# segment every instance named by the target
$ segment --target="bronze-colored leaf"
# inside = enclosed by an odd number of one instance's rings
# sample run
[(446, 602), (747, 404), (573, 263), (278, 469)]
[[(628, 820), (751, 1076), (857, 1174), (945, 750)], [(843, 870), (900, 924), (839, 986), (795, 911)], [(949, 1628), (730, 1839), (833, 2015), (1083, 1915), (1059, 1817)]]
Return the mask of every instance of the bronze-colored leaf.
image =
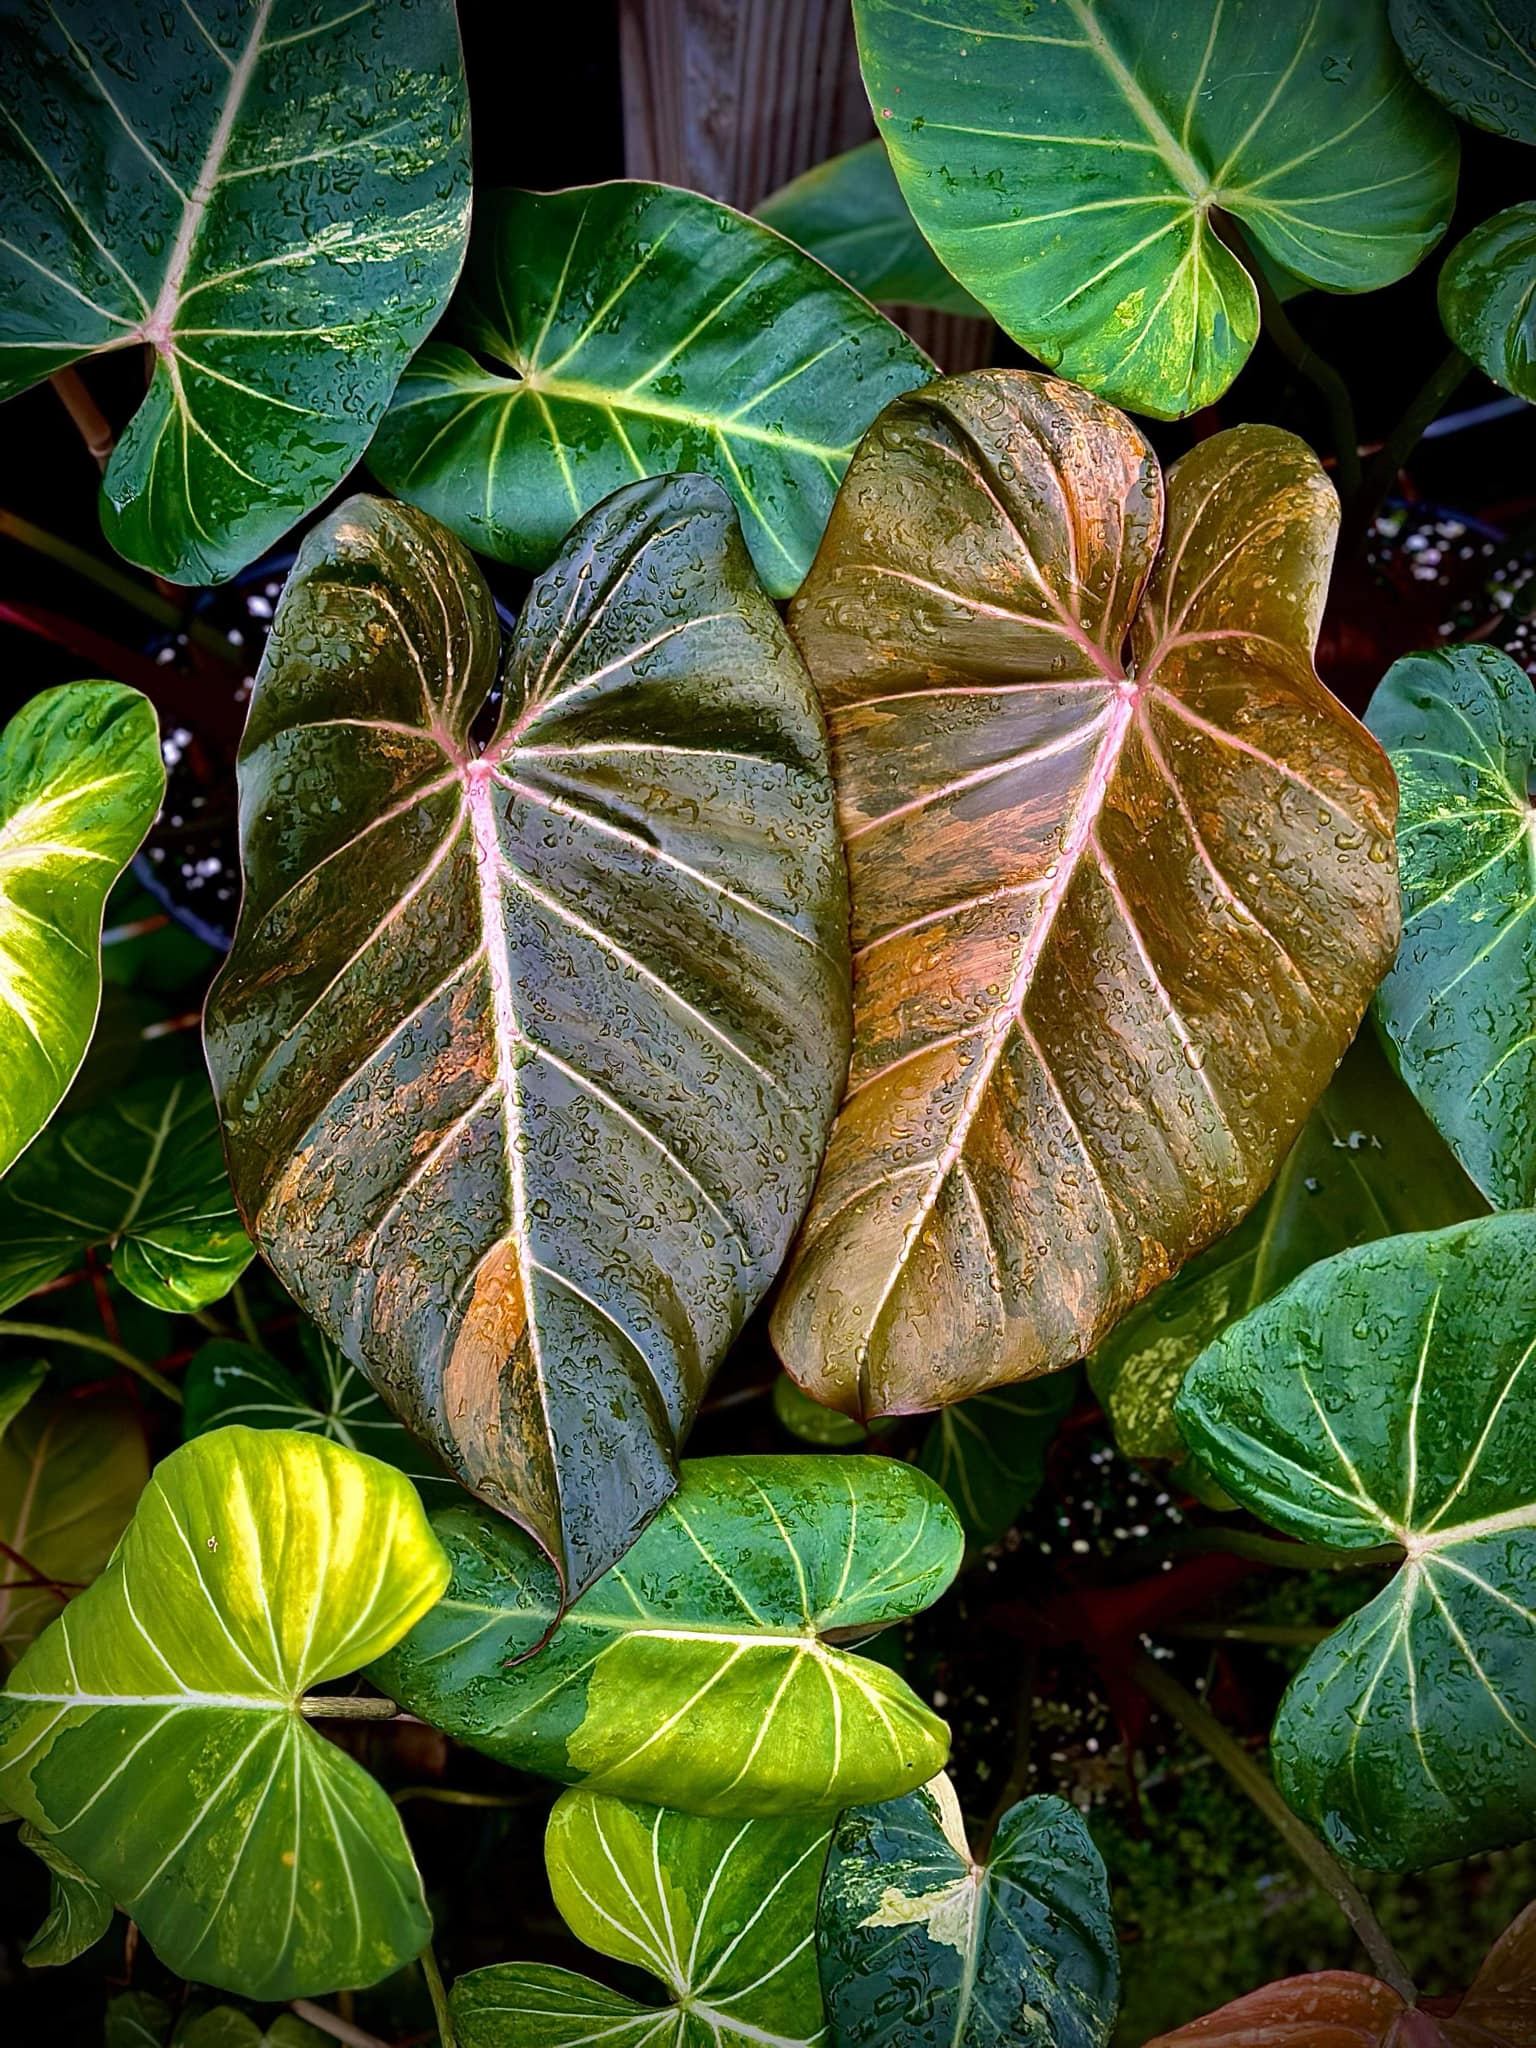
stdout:
[(1069, 384), (1029, 372), (993, 371), (935, 383), (890, 405), (861, 443), (791, 621), (830, 720), (852, 891), (856, 1035), (850, 1084), (774, 1324), (784, 1362), (816, 1398), (855, 1413), (915, 1412), (1060, 1366), (1090, 1351), (1129, 1306), (1242, 1216), (1262, 1193), (1349, 1041), (1396, 944), (1395, 781), (1380, 748), (1318, 681), (1311, 664), (1337, 523), (1336, 497), (1310, 451), (1279, 429), (1248, 425), (1203, 441), (1162, 481), (1152, 452), (1126, 417)]
[(1408, 2010), (1399, 1994), (1378, 1980), (1347, 1971), (1328, 1971), (1277, 1981), (1146, 2044), (1146, 2048), (1381, 2048)]

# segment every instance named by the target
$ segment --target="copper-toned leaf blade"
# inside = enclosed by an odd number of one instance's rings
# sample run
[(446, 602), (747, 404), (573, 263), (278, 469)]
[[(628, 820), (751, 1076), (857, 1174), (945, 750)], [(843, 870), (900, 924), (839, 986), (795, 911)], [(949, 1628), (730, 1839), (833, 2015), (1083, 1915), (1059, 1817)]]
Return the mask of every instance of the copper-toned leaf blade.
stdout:
[(1381, 2048), (1386, 2036), (1405, 2009), (1400, 1996), (1380, 1981), (1351, 1972), (1328, 1971), (1277, 1981), (1146, 2044), (1146, 2048)]

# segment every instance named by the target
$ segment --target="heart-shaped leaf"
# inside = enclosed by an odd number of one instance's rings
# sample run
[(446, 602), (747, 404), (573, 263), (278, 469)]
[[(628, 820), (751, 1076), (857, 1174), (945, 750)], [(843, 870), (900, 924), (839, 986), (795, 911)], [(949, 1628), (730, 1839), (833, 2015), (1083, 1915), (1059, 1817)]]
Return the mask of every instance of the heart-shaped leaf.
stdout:
[(304, 1695), (383, 1653), (442, 1592), (449, 1568), (410, 1482), (386, 1466), (309, 1435), (230, 1428), (183, 1446), (160, 1464), (108, 1569), (30, 1649), (0, 1696), (0, 1799), (42, 1830), (135, 1920), (167, 1967), (186, 1977), (271, 2001), (378, 1981), (419, 1952), (431, 1930), (420, 1882), (394, 1806), (349, 1755), (306, 1728)]
[(717, 2048), (810, 2048), (825, 2041), (815, 1949), (816, 1901), (829, 1835), (827, 1819), (717, 1820), (577, 1791), (563, 1794), (552, 1811), (545, 1839), (546, 1864), (556, 1905), (574, 1934), (598, 1952), (654, 1975), (671, 1994), (665, 2006), (645, 2005), (568, 1971), (534, 1963), (501, 1965), (469, 1972), (455, 1983), (451, 2008), (462, 2048), (561, 2048), (599, 2039), (615, 2048)]
[(861, 446), (790, 622), (828, 710), (852, 890), (856, 1032), (849, 1089), (773, 1325), (783, 1362), (816, 1398), (864, 1414), (928, 1409), (1087, 1355), (1131, 1304), (1245, 1214), (1265, 1188), (1352, 1036), (1397, 938), (1392, 771), (1370, 737), (1319, 683), (1310, 665), (1338, 517), (1335, 497), (1310, 450), (1269, 426), (1241, 427), (1200, 442), (1171, 472), (1165, 533), (1161, 478), (1149, 448), (1123, 415), (1054, 378), (995, 370), (940, 382), (891, 406)]
[(1451, 340), (1490, 378), (1527, 401), (1536, 401), (1536, 202), (1526, 202), (1507, 209), (1479, 225), (1455, 247), (1441, 271), (1437, 292), (1441, 319)]
[(934, 308), (940, 311), (986, 318), (986, 310), (948, 274), (921, 236), (892, 170), (883, 141), (876, 138), (811, 169), (762, 202), (757, 217), (809, 252), (873, 302)]
[(86, 682), (44, 691), (33, 697), (0, 735), (0, 1170), (2, 1174), (46, 1124), (73, 1081), (90, 1041), (100, 1003), (102, 919), (107, 895), (151, 824), (163, 798), (165, 779), (153, 706), (139, 692), (110, 682)]
[(214, 1107), (204, 1077), (141, 1083), (120, 1091), (108, 1107), (66, 1117), (55, 1123), (0, 1184), (0, 1309), (5, 1309), (78, 1263), (91, 1247), (108, 1252), (115, 1277), (140, 1300), (173, 1312), (192, 1312), (225, 1295), (254, 1255), (234, 1207)]
[(182, 583), (217, 582), (237, 572), (322, 501), (362, 453), (412, 350), (434, 321), (464, 259), (469, 205), (467, 109), (453, 0), (363, 0), (322, 17), (306, 0), (210, 0), (169, 10), (154, 0), (15, 0), (0, 31), (0, 177), (8, 196), (8, 236), (0, 255), (0, 396), (8, 396), (94, 352), (149, 344), (156, 365), (148, 392), (106, 467), (102, 524), (113, 545), (143, 567)]
[(1119, 1967), (1105, 1869), (1081, 1816), (1059, 1797), (1039, 1796), (1014, 1805), (1001, 1819), (984, 1863), (972, 1858), (955, 1792), (941, 1775), (907, 1797), (843, 1813), (834, 1832), (817, 1921), (821, 1976), (833, 2048), (991, 2048), (1002, 2041), (1023, 2048), (1103, 2048), (1112, 2034), (1119, 1996)]
[(497, 735), (477, 752), (470, 729), (498, 675), (499, 636), (492, 596), (460, 545), (418, 511), (354, 499), (307, 539), (275, 619), (240, 759), (246, 891), (235, 948), (210, 998), (205, 1029), (241, 1210), (278, 1277), (468, 1487), (530, 1528), (577, 1593), (619, 1558), (674, 1482), (674, 1455), (712, 1370), (775, 1273), (810, 1189), (844, 1069), (848, 1024), (846, 904), (823, 729), (808, 678), (751, 569), (729, 500), (705, 477), (630, 485), (585, 519), (524, 607), (510, 650)]
[(1369, 1026), (1355, 1040), (1268, 1191), (1244, 1223), (1191, 1262), (1121, 1322), (1095, 1354), (1089, 1374), (1123, 1451), (1132, 1458), (1183, 1461), (1186, 1451), (1174, 1417), (1174, 1401), (1189, 1365), (1221, 1332), (1323, 1257), (1378, 1237), (1441, 1227), (1481, 1212), (1485, 1205), (1423, 1113), (1393, 1073)]
[(1536, 771), (1536, 691), (1518, 664), (1497, 649), (1470, 645), (1406, 657), (1393, 665), (1372, 699), (1367, 721), (1390, 755), (1401, 789), (1399, 854), (1405, 923), (1399, 953), (1376, 998), (1376, 1010), (1402, 1076), (1470, 1175), (1497, 1208), (1536, 1204), (1536, 823), (1529, 794)]
[(1403, 1545), (1407, 1561), (1388, 1587), (1321, 1644), (1290, 1686), (1273, 1727), (1271, 1753), (1280, 1790), (1345, 1858), (1372, 1868), (1416, 1868), (1526, 1838), (1536, 1800), (1536, 1615), (1529, 1606), (1536, 1562), (1536, 1216), (1485, 1217), (1438, 1232), (1384, 1239), (1321, 1262), (1222, 1336), (1193, 1365), (1177, 1401), (1177, 1421), (1192, 1450), (1232, 1495), (1287, 1533), (1348, 1551), (1388, 1541)]
[(55, 1842), (29, 1823), (22, 1823), (18, 1839), (42, 1861), (50, 1872), (50, 1906), (47, 1916), (23, 1952), (23, 1960), (32, 1967), (57, 1966), (71, 1962), (101, 1939), (110, 1925), (114, 1910), (110, 1897), (59, 1849)]
[(70, 1599), (101, 1573), (132, 1515), (150, 1473), (141, 1419), (127, 1404), (109, 1399), (32, 1398), (0, 1435), (0, 1538), (6, 1550), (0, 1561), (0, 1671), (10, 1666)]
[(1455, 115), (1493, 133), (1529, 143), (1536, 142), (1536, 24), (1526, 0), (1388, 0), (1391, 28), (1416, 79)]
[(984, 1546), (997, 1542), (1037, 1492), (1044, 1478), (1047, 1452), (1079, 1389), (1079, 1375), (1064, 1371), (1027, 1384), (979, 1394), (944, 1409), (930, 1425), (918, 1462), (950, 1498), (972, 1545)]
[(1346, 292), (1369, 290), (1405, 276), (1443, 234), (1454, 199), (1459, 144), (1451, 121), (1409, 78), (1380, 6), (1332, 0), (1182, 0), (1175, 24), (1165, 12), (1125, 0), (1042, 0), (1022, 15), (1017, 0), (853, 0), (864, 76), (894, 170), (921, 231), (946, 267), (1031, 354), (1106, 397), (1156, 417), (1177, 418), (1219, 398), (1248, 357), (1260, 324), (1255, 285), (1216, 227), (1218, 214), (1234, 217), (1259, 250), (1304, 282)]
[(699, 1814), (748, 1815), (818, 1812), (895, 1795), (930, 1777), (947, 1755), (948, 1732), (889, 1669), (839, 1647), (931, 1605), (958, 1570), (964, 1540), (950, 1505), (925, 1476), (891, 1458), (790, 1456), (686, 1461), (681, 1485), (622, 1561), (563, 1615), (552, 1569), (528, 1539), (504, 1520), (469, 1509), (440, 1510), (433, 1523), (454, 1564), (448, 1594), (371, 1675), (393, 1697), (449, 1734), (514, 1767)]
[(431, 512), (480, 552), (539, 571), (552, 560), (570, 523), (623, 484), (670, 471), (704, 471), (733, 496), (758, 573), (771, 594), (787, 597), (803, 578), (855, 442), (887, 400), (932, 376), (933, 364), (897, 327), (776, 232), (708, 197), (662, 185), (619, 181), (554, 193), (497, 192), (479, 196), (467, 273), (443, 333), (413, 361), (370, 452), (370, 465), (388, 489)]

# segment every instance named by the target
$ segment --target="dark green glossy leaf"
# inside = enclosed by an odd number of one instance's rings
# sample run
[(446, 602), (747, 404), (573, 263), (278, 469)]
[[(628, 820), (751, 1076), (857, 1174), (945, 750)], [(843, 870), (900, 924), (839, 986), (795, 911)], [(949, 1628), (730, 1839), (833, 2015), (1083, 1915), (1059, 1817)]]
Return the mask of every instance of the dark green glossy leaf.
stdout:
[(816, 1901), (830, 1831), (827, 1819), (714, 1820), (582, 1792), (568, 1792), (554, 1805), (544, 1844), (554, 1901), (573, 1933), (595, 1950), (659, 1978), (670, 1997), (664, 2006), (644, 2005), (581, 1976), (539, 1964), (507, 1964), (469, 1972), (454, 1985), (452, 2012), (462, 2048), (572, 2048), (599, 2040), (617, 2048), (729, 2048), (813, 2048), (824, 2041), (815, 1949)]
[(445, 1598), (371, 1674), (384, 1691), (438, 1727), (505, 1763), (598, 1790), (710, 1815), (807, 1813), (894, 1795), (931, 1776), (947, 1754), (947, 1731), (888, 1669), (840, 1648), (840, 1640), (904, 1619), (939, 1597), (960, 1564), (962, 1533), (944, 1496), (913, 1468), (886, 1458), (803, 1456), (686, 1461), (681, 1484), (623, 1560), (559, 1619), (558, 1587), (549, 1564), (523, 1534), (499, 1518), (469, 1509), (440, 1510), (433, 1523), (454, 1564)]
[(348, 1754), (309, 1730), (299, 1708), (303, 1694), (377, 1656), (430, 1607), (445, 1585), (448, 1566), (409, 1481), (381, 1464), (309, 1435), (230, 1428), (183, 1446), (160, 1464), (109, 1567), (31, 1647), (0, 1696), (0, 1798), (45, 1832), (134, 1919), (168, 1968), (190, 1978), (271, 2001), (378, 1981), (417, 1954), (431, 1931), (418, 1875), (392, 1802)]
[(435, 319), (463, 260), (469, 213), (467, 109), (453, 0), (364, 0), (327, 9), (311, 0), (111, 0), (5, 0), (0, 15), (0, 177), (8, 196), (7, 239), (0, 252), (0, 396), (10, 395), (92, 353), (149, 344), (154, 375), (104, 474), (101, 515), (108, 540), (145, 569), (190, 584), (230, 577), (322, 501), (362, 453), (411, 352)]
[(165, 1311), (193, 1311), (225, 1295), (249, 1262), (253, 1249), (240, 1225), (224, 1162), (215, 1108), (202, 1075), (189, 1080), (143, 1082), (121, 1091), (109, 1106), (60, 1119), (0, 1183), (0, 1309), (5, 1309), (79, 1262), (90, 1247), (104, 1250), (117, 1279), (138, 1298)]
[(88, 681), (41, 692), (8, 724), (0, 738), (0, 1174), (8, 1169), (61, 1103), (84, 1059), (101, 1002), (101, 920), (109, 891), (142, 839), (162, 800), (165, 782), (154, 709), (138, 692), (113, 683)]
[(1526, 202), (1499, 213), (1475, 228), (1452, 252), (1441, 271), (1438, 288), (1440, 317), (1451, 339), (1489, 378), (1528, 401), (1536, 400), (1536, 202)]
[(1252, 279), (1217, 231), (1215, 214), (1233, 215), (1256, 246), (1304, 282), (1336, 291), (1366, 291), (1405, 276), (1443, 234), (1454, 200), (1458, 146), (1453, 124), (1410, 80), (1379, 5), (1353, 0), (1043, 0), (1023, 11), (1015, 0), (853, 0), (865, 80), (898, 179), (921, 230), (945, 266), (1031, 354), (1108, 399), (1160, 418), (1182, 417), (1221, 396), (1248, 356), (1260, 325)]
[(822, 724), (808, 677), (751, 568), (729, 500), (710, 479), (691, 476), (630, 485), (586, 518), (525, 604), (510, 650), (501, 723), (483, 751), (470, 730), (498, 673), (500, 636), (490, 592), (458, 542), (418, 511), (356, 498), (307, 539), (275, 619), (241, 755), (245, 896), (235, 948), (210, 998), (205, 1028), (241, 1211), (282, 1282), (471, 1490), (531, 1528), (575, 1593), (618, 1559), (674, 1482), (674, 1455), (714, 1367), (776, 1271), (810, 1188), (845, 1068), (849, 1006), (845, 884)]
[(1047, 1453), (1062, 1420), (1079, 1390), (1079, 1375), (1068, 1370), (1025, 1384), (979, 1394), (944, 1409), (929, 1427), (918, 1462), (952, 1501), (971, 1544), (983, 1547), (998, 1541), (1036, 1494), (1044, 1477)]
[(1216, 1341), (1192, 1367), (1177, 1403), (1177, 1421), (1192, 1450), (1231, 1494), (1288, 1534), (1348, 1551), (1393, 1541), (1407, 1557), (1392, 1583), (1316, 1649), (1285, 1695), (1272, 1733), (1271, 1754), (1281, 1791), (1344, 1857), (1373, 1868), (1416, 1868), (1527, 1838), (1536, 1806), (1536, 1611), (1536, 1219), (1536, 1215), (1484, 1217), (1443, 1231), (1385, 1239), (1318, 1264)]
[(1372, 699), (1367, 720), (1391, 758), (1400, 786), (1400, 851), (1404, 928), (1397, 959), (1378, 992), (1375, 1009), (1403, 1078), (1478, 1186), (1499, 1209), (1536, 1204), (1536, 869), (1536, 823), (1529, 794), (1536, 765), (1536, 695), (1527, 676), (1505, 653), (1481, 645), (1405, 657), (1393, 665)]
[(942, 1775), (904, 1798), (846, 1812), (834, 1832), (818, 1917), (818, 1945), (831, 2048), (1105, 2048), (1113, 2030), (1119, 1991), (1118, 1959), (1105, 1869), (1081, 1816), (1060, 1798), (1040, 1796), (1016, 1804), (1001, 1818), (985, 1863), (972, 1859), (955, 1793)]
[(922, 237), (893, 174), (883, 142), (877, 138), (811, 169), (772, 195), (756, 209), (759, 218), (810, 253), (872, 301), (929, 308), (987, 319), (986, 310), (952, 279)]
[(109, 2000), (105, 2017), (104, 2048), (165, 2048), (172, 2023), (172, 2013), (162, 2000), (141, 1992), (127, 1992)]
[(1094, 1355), (1089, 1374), (1123, 1451), (1134, 1459), (1183, 1460), (1186, 1451), (1174, 1417), (1174, 1400), (1189, 1365), (1221, 1332), (1317, 1261), (1352, 1245), (1407, 1231), (1437, 1228), (1481, 1212), (1483, 1202), (1416, 1103), (1394, 1075), (1369, 1025), (1358, 1036), (1265, 1196), (1244, 1223), (1195, 1259), (1123, 1320)]
[(773, 1401), (776, 1418), (786, 1430), (803, 1441), (825, 1448), (848, 1448), (865, 1442), (868, 1433), (861, 1422), (839, 1410), (826, 1407), (811, 1398), (786, 1374), (781, 1373), (774, 1384)]
[(1388, 0), (1391, 26), (1414, 77), (1455, 115), (1493, 133), (1529, 143), (1536, 142), (1536, 19), (1527, 0)]
[(63, 1965), (75, 1959), (96, 1943), (109, 1928), (114, 1911), (110, 1897), (59, 1849), (57, 1844), (29, 1823), (22, 1823), (19, 1839), (45, 1864), (50, 1873), (50, 1907), (47, 1916), (23, 1952), (23, 1960), (34, 1967)]
[(442, 333), (413, 362), (371, 449), (369, 464), (388, 489), (429, 511), (480, 552), (539, 571), (553, 559), (571, 522), (625, 483), (671, 471), (704, 471), (733, 495), (759, 576), (774, 596), (788, 596), (803, 578), (855, 442), (887, 400), (933, 375), (932, 362), (889, 321), (772, 230), (702, 195), (648, 183), (617, 182), (553, 193), (499, 192), (479, 195), (467, 274)]

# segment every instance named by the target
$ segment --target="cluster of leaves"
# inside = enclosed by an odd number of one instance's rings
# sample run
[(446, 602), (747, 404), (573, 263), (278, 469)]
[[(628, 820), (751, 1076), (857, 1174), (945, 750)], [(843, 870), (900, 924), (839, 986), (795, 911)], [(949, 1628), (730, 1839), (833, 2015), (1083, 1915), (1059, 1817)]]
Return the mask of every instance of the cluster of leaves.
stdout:
[[(1167, 471), (1124, 411), (1180, 418), (1226, 391), (1283, 290), (1367, 291), (1419, 263), (1450, 219), (1461, 116), (1536, 142), (1536, 45), (1500, 0), (1144, 5), (853, 0), (879, 140), (778, 193), (759, 218), (653, 183), (478, 195), (472, 237), (464, 80), (451, 1), (208, 0), (198, 8), (17, 0), (0, 13), (0, 155), (16, 200), (0, 255), (3, 392), (129, 345), (150, 352), (150, 387), (104, 471), (104, 530), (128, 559), (174, 582), (224, 581), (313, 513), (364, 453), (378, 484), (308, 526), (270, 630), (239, 755), (243, 909), (201, 1022), (212, 1092), (187, 1060), (100, 1084), (103, 916), (166, 788), (155, 707), (125, 684), (80, 682), (34, 696), (0, 744), (0, 1314), (82, 1272), (113, 1318), (104, 1337), (6, 1321), (0, 1336), (93, 1351), (182, 1409), (184, 1443), (152, 1467), (133, 1411), (28, 1357), (1, 1378), (0, 1800), (51, 1873), (54, 1903), (29, 1959), (66, 1962), (127, 1912), (169, 1970), (252, 2001), (291, 2001), (377, 1983), (427, 1948), (431, 1915), (398, 1810), (358, 1760), (309, 1724), (413, 1716), (504, 1765), (564, 1784), (545, 1835), (550, 1888), (573, 1937), (657, 1981), (649, 1999), (537, 1962), (468, 1971), (438, 2004), (445, 2043), (1105, 2044), (1120, 1973), (1103, 1864), (1076, 1809), (1048, 1795), (1010, 1801), (973, 1851), (946, 1767), (950, 1731), (867, 1640), (927, 1609), (1028, 1500), (1082, 1358), (1124, 1444), (1297, 1542), (1391, 1563), (1394, 1575), (1297, 1672), (1272, 1728), (1278, 1824), (1353, 1910), (1339, 1863), (1407, 1870), (1528, 1838), (1536, 1811), (1536, 965), (1532, 684), (1504, 654), (1456, 647), (1398, 662), (1360, 725), (1313, 670), (1340, 508), (1310, 448), (1262, 423), (1209, 434)], [(1268, 1987), (1172, 2041), (1530, 2042), (1536, 1966), (1526, 1913), (1451, 2014), (1422, 2001), (1395, 1962)], [(1512, 207), (1451, 251), (1439, 300), (1454, 345), (1515, 393), (1535, 397), (1533, 208)], [(680, 1459), (716, 1369), (772, 1287), (780, 1419), (821, 1453)], [(946, 377), (858, 291), (988, 314), (1047, 368)], [(112, 2016), (123, 2040), (304, 2045), (310, 2021), (134, 1998)], [(118, 1310), (201, 1317), (228, 1296), (237, 1316), (172, 1379), (121, 1343)], [(273, 1357), (238, 1284), (256, 1252), (304, 1317), (294, 1357)], [(509, 633), (479, 556), (532, 573)], [(940, 1411), (914, 1459), (876, 1454), (894, 1421)]]

